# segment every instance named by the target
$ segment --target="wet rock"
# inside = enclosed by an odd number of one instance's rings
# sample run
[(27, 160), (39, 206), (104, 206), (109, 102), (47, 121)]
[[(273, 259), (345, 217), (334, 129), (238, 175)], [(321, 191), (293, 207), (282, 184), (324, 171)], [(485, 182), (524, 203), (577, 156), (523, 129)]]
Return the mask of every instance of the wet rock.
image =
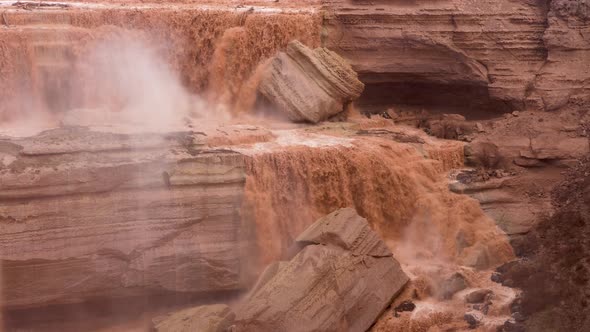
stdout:
[(297, 122), (309, 122), (316, 123), (342, 112), (349, 103), (358, 98), (364, 89), (364, 84), (359, 81), (356, 73), (344, 59), (335, 53), (325, 48), (310, 49), (298, 41), (292, 41), (284, 52), (279, 53), (272, 61), (269, 67), (264, 74), (259, 86), (258, 91), (270, 105), (285, 114), (291, 120)]
[(490, 295), (492, 295), (492, 291), (488, 289), (480, 289), (472, 292), (466, 295), (465, 299), (467, 303), (481, 303), (485, 302)]
[(518, 312), (514, 312), (513, 314), (512, 312), (512, 317), (515, 321), (519, 322), (523, 322), (526, 319), (522, 313)]
[(457, 272), (453, 274), (442, 282), (440, 286), (439, 297), (442, 299), (447, 300), (452, 298), (454, 294), (458, 292), (467, 288), (468, 286), (467, 280), (465, 278), (462, 274)]
[(225, 332), (231, 325), (235, 317), (235, 315), (227, 305), (220, 304), (216, 305), (209, 305), (186, 309), (167, 316), (155, 318), (153, 321), (153, 331), (160, 332), (191, 332), (195, 331), (204, 332)]
[(483, 318), (484, 317), (482, 313), (476, 311), (467, 312), (464, 316), (465, 321), (469, 324), (469, 328), (471, 329), (475, 329), (476, 328), (480, 325)]
[(370, 228), (366, 220), (357, 215), (353, 209), (341, 209), (319, 220), (298, 237), (297, 241), (306, 244), (301, 251), (256, 292), (247, 298), (236, 310), (235, 331), (366, 331), (387, 307), (407, 282), (408, 278), (390, 252), (385, 252), (386, 247)]
[(481, 304), (477, 304), (473, 305), (473, 309), (476, 310), (480, 311), (485, 315), (487, 315), (488, 314), (491, 303), (492, 302), (488, 302)]
[(318, 244), (326, 246), (337, 246), (350, 252), (356, 255), (366, 255), (376, 257), (388, 257), (392, 256), (391, 252), (375, 232), (370, 227), (366, 220), (358, 215), (354, 209), (346, 208), (337, 211), (325, 217), (320, 219), (306, 229), (296, 240), (296, 242), (306, 244)]
[(408, 300), (404, 301), (393, 309), (395, 313), (402, 312), (409, 312), (413, 311), (416, 307), (416, 306), (412, 301)]
[(523, 325), (513, 320), (507, 320), (498, 330), (498, 332), (525, 332), (526, 330)]
[(489, 267), (491, 262), (490, 259), (490, 255), (488, 247), (480, 243), (473, 246), (462, 259), (461, 262), (462, 265), (472, 267), (477, 269), (482, 270)]

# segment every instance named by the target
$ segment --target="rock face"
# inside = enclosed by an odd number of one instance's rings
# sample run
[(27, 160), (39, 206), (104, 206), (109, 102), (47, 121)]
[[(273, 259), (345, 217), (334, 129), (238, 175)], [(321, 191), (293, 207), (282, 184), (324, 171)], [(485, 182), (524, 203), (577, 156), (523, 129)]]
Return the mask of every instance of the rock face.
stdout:
[(238, 214), (241, 205), (244, 176), (242, 156), (236, 153), (202, 150), (201, 136), (184, 133), (161, 135), (126, 135), (95, 132), (83, 129), (57, 129), (29, 138), (0, 140), (0, 254), (3, 306), (18, 307), (82, 301), (91, 296), (123, 297), (150, 292), (203, 292), (236, 290), (241, 288), (240, 221)]
[(559, 108), (569, 102), (578, 106), (587, 107), (590, 103), (590, 86), (587, 82), (590, 78), (590, 28), (590, 4), (584, 0), (552, 0), (550, 4), (550, 9), (547, 19), (548, 26), (543, 37), (544, 43), (548, 51), (548, 57), (535, 82), (536, 92), (546, 109), (550, 110)]
[(264, 74), (259, 86), (259, 92), (273, 106), (285, 114), (293, 121), (300, 122), (304, 121), (316, 123), (343, 111), (350, 102), (358, 98), (363, 91), (364, 85), (358, 80), (357, 75), (346, 61), (335, 53), (325, 48), (310, 49), (297, 41), (292, 41), (284, 52), (279, 53), (272, 61)]
[(381, 101), (423, 104), (428, 103), (449, 106), (468, 107), (480, 111), (487, 109), (504, 110), (527, 107), (553, 109), (571, 100), (578, 100), (587, 94), (590, 65), (588, 34), (588, 5), (582, 1), (541, 1), (485, 0), (476, 2), (463, 0), (435, 1), (362, 1), (330, 0), (325, 2), (328, 12), (325, 22), (324, 46), (334, 50), (350, 61), (367, 87), (364, 100), (373, 104)]
[(319, 220), (297, 238), (297, 242), (306, 246), (291, 261), (278, 265), (273, 276), (269, 278), (270, 272), (265, 274), (266, 283), (258, 287), (236, 311), (235, 331), (366, 331), (409, 280), (384, 244), (370, 228), (366, 220), (357, 215), (353, 209), (341, 209)]
[(206, 332), (225, 332), (231, 325), (235, 317), (235, 315), (227, 305), (207, 305), (194, 308), (191, 308), (177, 312), (167, 317), (154, 320), (153, 329), (157, 332), (187, 332), (191, 331)]

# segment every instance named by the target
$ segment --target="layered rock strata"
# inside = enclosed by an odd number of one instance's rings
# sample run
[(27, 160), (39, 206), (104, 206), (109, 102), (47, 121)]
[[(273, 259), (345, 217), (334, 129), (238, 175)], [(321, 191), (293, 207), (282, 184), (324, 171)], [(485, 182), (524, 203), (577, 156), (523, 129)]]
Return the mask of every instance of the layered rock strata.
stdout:
[(54, 129), (29, 138), (0, 140), (0, 254), (3, 306), (8, 307), (21, 307), (81, 301), (90, 297), (105, 296), (115, 298), (155, 292), (208, 292), (236, 290), (243, 287), (241, 275), (240, 219), (238, 215), (242, 200), (244, 180), (243, 159), (239, 154), (225, 151), (202, 151), (202, 136), (188, 133), (127, 135), (95, 132), (84, 129)]
[(324, 120), (345, 110), (346, 106), (359, 97), (363, 91), (364, 85), (358, 80), (357, 75), (346, 61), (335, 53), (325, 48), (311, 49), (297, 41), (293, 41), (288, 46), (285, 52), (280, 52), (271, 62), (262, 79), (258, 88), (259, 93), (274, 107), (285, 114), (290, 120), (298, 122), (305, 121), (315, 123)]
[(578, 103), (583, 102), (590, 71), (590, 61), (588, 55), (588, 5), (581, 1), (500, 1), (486, 0), (475, 3), (462, 0), (440, 1), (363, 1), (327, 0), (325, 6), (327, 13), (324, 20), (324, 46), (333, 49), (350, 61), (367, 87), (364, 103), (395, 103), (434, 104), (446, 107), (457, 107), (479, 113), (483, 110), (505, 110), (518, 108), (555, 109), (571, 102)]

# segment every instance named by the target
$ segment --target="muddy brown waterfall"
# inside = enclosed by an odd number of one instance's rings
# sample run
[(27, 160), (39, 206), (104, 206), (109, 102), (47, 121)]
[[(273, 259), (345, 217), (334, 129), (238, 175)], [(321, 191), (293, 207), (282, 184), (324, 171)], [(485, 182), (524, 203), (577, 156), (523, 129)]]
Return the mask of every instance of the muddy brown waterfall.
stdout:
[[(590, 116), (589, 86), (590, 70), (588, 4), (583, 0), (523, 1), (504, 0), (392, 1), (306, 0), (298, 1), (177, 0), (158, 3), (134, 0), (65, 0), (56, 2), (0, 1), (0, 325), (2, 330), (53, 331), (296, 331), (539, 331), (539, 327), (585, 331), (586, 273), (583, 242), (571, 234), (584, 234), (585, 184)], [(558, 289), (575, 296), (556, 295), (542, 287), (551, 280), (561, 280)]]

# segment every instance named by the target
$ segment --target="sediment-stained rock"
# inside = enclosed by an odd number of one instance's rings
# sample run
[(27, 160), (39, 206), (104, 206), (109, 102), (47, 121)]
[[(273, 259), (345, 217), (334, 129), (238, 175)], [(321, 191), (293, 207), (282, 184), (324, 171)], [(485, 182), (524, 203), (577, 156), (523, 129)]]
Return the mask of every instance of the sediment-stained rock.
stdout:
[(208, 292), (241, 289), (240, 220), (238, 215), (243, 193), (244, 176), (242, 155), (226, 151), (203, 151), (201, 136), (188, 133), (129, 135), (104, 133), (72, 128), (52, 130), (33, 137), (20, 139), (4, 139), (0, 142), (0, 254), (3, 306), (10, 307), (76, 302), (95, 296), (122, 297), (153, 292)]
[(279, 53), (271, 62), (260, 83), (258, 90), (272, 106), (284, 113), (293, 121), (305, 121), (317, 123), (343, 111), (348, 104), (359, 97), (363, 91), (364, 85), (358, 80), (357, 75), (346, 61), (335, 53), (325, 48), (310, 49), (297, 41), (292, 41), (284, 52)]
[(370, 228), (366, 220), (357, 215), (353, 209), (341, 209), (319, 220), (305, 231), (296, 241), (306, 246), (289, 262), (278, 267), (273, 277), (247, 298), (243, 304), (236, 309), (235, 329), (239, 331), (366, 331), (400, 291), (409, 279), (379, 238)]

